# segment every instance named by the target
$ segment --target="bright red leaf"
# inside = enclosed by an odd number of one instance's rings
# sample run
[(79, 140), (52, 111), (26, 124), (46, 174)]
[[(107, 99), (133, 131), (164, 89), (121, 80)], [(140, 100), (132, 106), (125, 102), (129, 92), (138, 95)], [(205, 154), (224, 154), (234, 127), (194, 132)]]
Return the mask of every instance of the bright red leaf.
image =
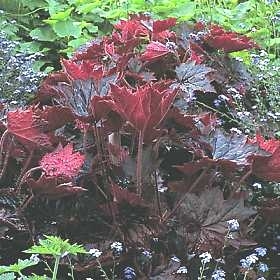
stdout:
[(253, 139), (253, 142), (257, 143), (260, 147), (261, 148), (269, 153), (271, 153), (271, 156), (263, 158), (264, 157), (258, 157), (254, 158), (252, 169), (252, 172), (258, 177), (269, 181), (273, 181), (280, 182), (280, 141), (275, 139), (265, 140), (261, 135), (257, 134), (255, 139)]
[(169, 19), (161, 20), (157, 20), (153, 22), (153, 28), (152, 39), (155, 40), (162, 40), (172, 38), (176, 36), (174, 32), (167, 30), (170, 28), (176, 25), (176, 18), (167, 18)]
[(121, 35), (123, 40), (127, 40), (132, 39), (136, 37), (145, 37), (149, 35), (147, 28), (143, 25), (141, 23), (140, 19), (138, 19), (137, 17), (132, 19), (126, 20), (121, 20), (114, 26), (117, 31), (118, 29), (121, 33)]
[(102, 66), (98, 65), (95, 65), (97, 64), (86, 60), (78, 63), (75, 62), (70, 60), (62, 59), (62, 65), (64, 70), (67, 74), (72, 80), (78, 80), (76, 79), (83, 80), (94, 79), (99, 80), (102, 78), (103, 74), (103, 70)]
[(247, 49), (258, 48), (258, 45), (254, 42), (248, 37), (247, 36), (243, 36), (235, 32), (226, 31), (221, 27), (217, 25), (211, 25), (210, 28), (209, 32), (204, 38), (205, 42), (210, 46), (216, 49), (220, 49), (224, 51), (225, 52), (233, 52), (242, 50)]
[(169, 84), (160, 82), (161, 83), (148, 84), (140, 88), (133, 92), (129, 89), (125, 87), (122, 88), (111, 84), (111, 95), (115, 103), (115, 107), (118, 112), (122, 117), (133, 125), (137, 130), (146, 132), (153, 129), (159, 125), (162, 120), (163, 120), (176, 96), (177, 92), (176, 90), (168, 88)]
[(172, 51), (163, 44), (159, 42), (154, 41), (149, 44), (148, 44), (144, 53), (141, 58), (145, 61), (150, 61), (148, 62), (154, 61), (170, 53), (172, 53)]
[(68, 178), (72, 178), (76, 176), (84, 162), (84, 156), (78, 152), (73, 152), (73, 145), (68, 143), (64, 148), (60, 148), (53, 152), (45, 155), (40, 162), (40, 165), (45, 172), (47, 176), (56, 177)]

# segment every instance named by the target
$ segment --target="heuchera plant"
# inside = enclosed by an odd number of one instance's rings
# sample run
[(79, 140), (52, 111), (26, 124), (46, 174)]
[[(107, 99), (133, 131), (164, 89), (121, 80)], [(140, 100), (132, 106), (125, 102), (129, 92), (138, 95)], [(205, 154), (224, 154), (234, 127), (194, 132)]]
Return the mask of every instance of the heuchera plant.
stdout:
[[(1, 144), (1, 186), (14, 189), (21, 210), (27, 212), (37, 207), (36, 201), (44, 202), (72, 195), (75, 202), (75, 214), (65, 216), (63, 224), (76, 238), (80, 233), (86, 241), (93, 237), (92, 232), (108, 241), (114, 235), (124, 241), (128, 254), (136, 261), (140, 248), (154, 249), (151, 242), (155, 238), (160, 240), (152, 267), (137, 265), (139, 275), (150, 277), (156, 270), (156, 266), (165, 265), (166, 258), (160, 258), (161, 254), (184, 256), (188, 253), (209, 251), (219, 257), (226, 245), (233, 251), (254, 244), (252, 235), (248, 240), (250, 218), (257, 213), (246, 203), (246, 190), (252, 178), (280, 182), (279, 140), (265, 140), (260, 134), (254, 138), (241, 134), (225, 132), (219, 125), (219, 119), (224, 116), (192, 106), (196, 100), (206, 108), (211, 108), (212, 100), (222, 95), (227, 97), (231, 106), (228, 88), (245, 91), (249, 83), (240, 73), (240, 64), (226, 53), (259, 47), (251, 40), (237, 33), (226, 31), (219, 26), (203, 24), (176, 26), (176, 19), (154, 20), (145, 15), (134, 15), (128, 20), (120, 20), (110, 36), (94, 40), (74, 53), (72, 59), (61, 59), (62, 70), (51, 74), (44, 80), (32, 104), (27, 108), (6, 113), (5, 108), (0, 106), (3, 117), (0, 122)], [(227, 221), (236, 218), (242, 225), (231, 240), (225, 244)], [(77, 265), (81, 271), (96, 266), (95, 261), (85, 260)], [(97, 228), (92, 226), (92, 213), (96, 213), (103, 222)], [(74, 233), (73, 224), (80, 230)], [(13, 226), (19, 231), (25, 227)], [(102, 255), (108, 261), (109, 253)], [(80, 213), (77, 209), (89, 209)], [(46, 216), (40, 219), (51, 219)]]

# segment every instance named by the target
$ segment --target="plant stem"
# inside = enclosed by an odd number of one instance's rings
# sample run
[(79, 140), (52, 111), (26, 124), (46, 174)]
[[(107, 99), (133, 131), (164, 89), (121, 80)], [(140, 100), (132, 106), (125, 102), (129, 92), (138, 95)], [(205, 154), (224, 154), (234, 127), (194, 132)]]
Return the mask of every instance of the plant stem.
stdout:
[(140, 130), (139, 133), (138, 148), (137, 155), (137, 159), (136, 176), (136, 182), (137, 194), (141, 196), (142, 192), (142, 164), (143, 150), (143, 146), (144, 134), (142, 130)]
[(56, 280), (56, 276), (57, 276), (58, 269), (60, 258), (60, 256), (56, 256), (55, 259), (55, 263), (53, 271), (52, 280)]
[(96, 260), (98, 264), (99, 269), (102, 274), (102, 275), (106, 280), (110, 280), (110, 279), (104, 269), (103, 269), (101, 264), (99, 260), (98, 261), (98, 257)]
[(198, 280), (202, 280), (203, 278), (204, 271), (205, 267), (205, 263), (204, 262), (202, 268), (200, 268), (200, 275), (198, 279)]
[(72, 280), (76, 279), (74, 277), (74, 273), (72, 264), (71, 259), (68, 254), (67, 257), (69, 262), (70, 268), (71, 273), (70, 274)]

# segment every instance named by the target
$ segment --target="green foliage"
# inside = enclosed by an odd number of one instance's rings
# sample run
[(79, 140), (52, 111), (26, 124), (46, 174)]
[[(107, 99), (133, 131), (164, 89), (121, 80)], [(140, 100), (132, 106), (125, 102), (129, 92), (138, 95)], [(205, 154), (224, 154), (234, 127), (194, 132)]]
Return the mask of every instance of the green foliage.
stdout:
[(14, 280), (15, 278), (15, 274), (13, 273), (5, 273), (1, 275), (0, 276), (0, 280)]
[(79, 253), (86, 253), (85, 249), (80, 245), (76, 244), (70, 244), (68, 239), (64, 240), (59, 237), (53, 236), (44, 236), (47, 238), (39, 240), (39, 245), (35, 245), (33, 246), (29, 249), (23, 252), (27, 253), (36, 254), (47, 255), (51, 255), (55, 257), (61, 257), (69, 254), (76, 255)]
[(70, 244), (68, 239), (64, 240), (59, 237), (55, 236), (45, 236), (45, 239), (39, 240), (39, 245), (33, 245), (30, 249), (23, 251), (26, 253), (36, 254), (31, 256), (30, 259), (23, 260), (19, 259), (17, 263), (6, 266), (0, 266), (0, 280), (11, 280), (15, 279), (16, 274), (20, 275), (22, 280), (45, 280), (50, 279), (49, 277), (36, 275), (34, 274), (28, 277), (22, 274), (22, 271), (27, 268), (39, 264), (40, 260), (37, 256), (37, 254), (43, 255), (51, 255), (55, 260), (55, 265), (52, 271), (48, 265), (48, 269), (52, 272), (52, 279), (55, 280), (57, 275), (58, 267), (60, 258), (61, 258), (67, 255), (75, 255), (83, 253), (87, 253), (82, 245), (74, 244)]
[(37, 265), (38, 261), (36, 260), (31, 259), (27, 259), (23, 260), (19, 259), (17, 263), (12, 264), (9, 266), (0, 266), (0, 275), (4, 273), (11, 272), (12, 272), (16, 273), (21, 274), (21, 271), (31, 266)]

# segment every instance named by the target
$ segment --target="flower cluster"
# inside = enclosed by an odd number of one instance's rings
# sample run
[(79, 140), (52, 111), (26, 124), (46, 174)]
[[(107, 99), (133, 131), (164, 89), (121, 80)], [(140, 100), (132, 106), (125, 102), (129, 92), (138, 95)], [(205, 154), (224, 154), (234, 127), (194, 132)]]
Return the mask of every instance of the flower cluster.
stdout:
[(178, 274), (187, 274), (188, 272), (188, 268), (187, 270), (186, 266), (183, 266), (179, 267), (179, 269), (175, 272)]
[(46, 75), (42, 72), (35, 72), (32, 67), (34, 63), (40, 54), (36, 54), (28, 55), (23, 53), (15, 52), (15, 49), (19, 43), (7, 40), (4, 36), (0, 34), (0, 82), (1, 86), (0, 93), (0, 100), (9, 102), (14, 101), (23, 103), (25, 101), (36, 91), (41, 80)]
[(93, 249), (90, 249), (88, 253), (92, 255), (93, 257), (98, 258), (102, 255), (102, 252), (99, 250), (95, 248), (91, 248)]
[[(258, 264), (257, 268), (260, 273), (264, 273), (268, 271), (269, 270), (268, 265), (262, 262), (259, 262), (260, 258), (265, 256), (267, 253), (267, 249), (263, 247), (257, 247), (259, 248), (255, 248), (255, 252), (240, 260), (241, 267), (247, 271), (251, 269), (256, 265)], [(261, 279), (260, 277), (259, 279)]]
[(227, 222), (228, 226), (228, 230), (231, 232), (238, 231), (239, 229), (239, 224), (237, 220), (235, 219), (231, 219), (233, 220), (228, 220)]
[(123, 244), (120, 242), (113, 242), (110, 246), (111, 249), (114, 255), (118, 256), (119, 255), (123, 252)]
[(212, 257), (210, 253), (209, 252), (205, 252), (201, 254), (200, 253), (199, 257), (201, 260), (201, 262), (203, 265), (209, 263), (211, 261)]
[(241, 259), (240, 262), (242, 267), (246, 269), (249, 269), (253, 264), (257, 263), (257, 262), (259, 259), (257, 255), (258, 254), (252, 253), (254, 254), (251, 254), (244, 259)]
[(212, 276), (212, 280), (225, 280), (225, 275), (226, 275), (224, 270), (220, 269), (215, 269), (214, 272), (213, 271), (211, 278)]
[(131, 267), (125, 267), (123, 272), (124, 276), (123, 274), (124, 278), (122, 279), (127, 280), (132, 280), (136, 279), (136, 275), (135, 270)]

